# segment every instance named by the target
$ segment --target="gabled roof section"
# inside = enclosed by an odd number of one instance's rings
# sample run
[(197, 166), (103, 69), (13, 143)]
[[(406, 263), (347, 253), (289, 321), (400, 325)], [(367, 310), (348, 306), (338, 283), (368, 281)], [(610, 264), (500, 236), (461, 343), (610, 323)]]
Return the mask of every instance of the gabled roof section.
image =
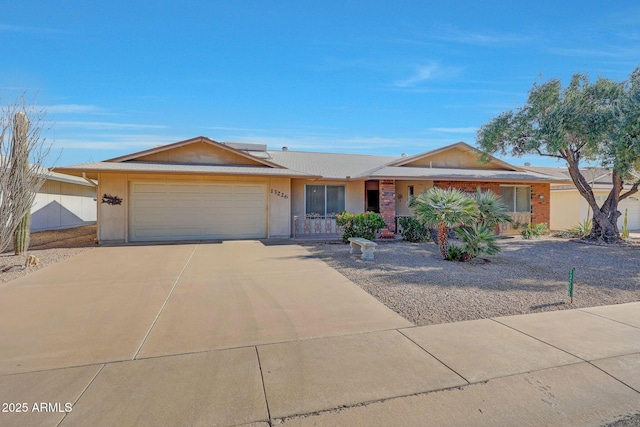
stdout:
[(421, 167), (459, 169), (484, 169), (495, 170), (522, 171), (523, 169), (503, 161), (493, 156), (489, 156), (489, 162), (483, 164), (479, 159), (481, 152), (475, 148), (464, 142), (459, 142), (441, 148), (411, 156), (401, 158), (386, 165), (392, 167)]
[(142, 162), (177, 164), (224, 165), (237, 166), (235, 165), (266, 167), (282, 169), (284, 167), (265, 159), (254, 156), (245, 151), (200, 135), (199, 137), (177, 142), (106, 160), (104, 161), (109, 163)]
[(273, 161), (289, 169), (303, 171), (310, 174), (322, 176), (325, 179), (341, 180), (357, 178), (364, 175), (367, 171), (379, 169), (391, 161), (398, 158), (394, 156), (380, 156), (357, 154), (346, 154), (315, 152), (274, 151), (268, 150)]

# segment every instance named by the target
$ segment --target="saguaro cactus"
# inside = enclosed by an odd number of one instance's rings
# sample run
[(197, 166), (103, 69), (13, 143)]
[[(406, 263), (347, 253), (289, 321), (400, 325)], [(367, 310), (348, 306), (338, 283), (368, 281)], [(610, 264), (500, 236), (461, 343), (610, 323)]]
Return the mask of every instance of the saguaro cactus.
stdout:
[[(12, 196), (12, 197), (18, 200), (25, 198), (29, 198), (30, 189), (28, 176), (29, 170), (28, 147), (28, 134), (29, 122), (26, 115), (22, 112), (17, 112), (14, 117), (14, 123), (12, 145), (12, 173), (18, 184)], [(16, 255), (20, 255), (27, 251), (29, 245), (31, 213), (28, 209), (20, 221), (14, 233), (14, 250)]]

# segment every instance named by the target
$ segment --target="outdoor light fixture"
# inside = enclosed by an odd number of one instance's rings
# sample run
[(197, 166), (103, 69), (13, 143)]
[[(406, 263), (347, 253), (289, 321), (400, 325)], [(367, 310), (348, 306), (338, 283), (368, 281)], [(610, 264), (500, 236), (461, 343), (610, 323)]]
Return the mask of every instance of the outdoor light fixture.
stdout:
[(538, 195), (539, 199), (544, 199), (544, 195), (539, 195), (539, 197)]

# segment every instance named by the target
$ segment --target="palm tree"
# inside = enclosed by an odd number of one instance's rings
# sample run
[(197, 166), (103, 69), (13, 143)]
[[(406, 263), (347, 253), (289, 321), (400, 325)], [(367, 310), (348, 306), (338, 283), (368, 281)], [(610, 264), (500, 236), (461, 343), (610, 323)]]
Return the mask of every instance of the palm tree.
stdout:
[(453, 189), (429, 188), (415, 198), (412, 208), (414, 215), (422, 222), (430, 226), (436, 227), (438, 231), (438, 239), (439, 249), (445, 259), (447, 257), (448, 245), (448, 233), (450, 228), (471, 223), (479, 216), (478, 206), (475, 200), (459, 190)]
[(477, 223), (467, 227), (461, 227), (456, 230), (456, 234), (461, 241), (464, 242), (464, 248), (466, 252), (465, 261), (478, 256), (482, 253), (490, 255), (497, 254), (500, 250), (496, 243), (497, 236), (493, 230), (493, 228), (486, 225), (486, 224)]
[(490, 190), (483, 191), (478, 187), (477, 191), (473, 196), (478, 206), (479, 214), (478, 222), (486, 226), (491, 229), (493, 229), (500, 224), (507, 223), (513, 223), (513, 219), (505, 213), (507, 209), (506, 205), (502, 202), (501, 198)]

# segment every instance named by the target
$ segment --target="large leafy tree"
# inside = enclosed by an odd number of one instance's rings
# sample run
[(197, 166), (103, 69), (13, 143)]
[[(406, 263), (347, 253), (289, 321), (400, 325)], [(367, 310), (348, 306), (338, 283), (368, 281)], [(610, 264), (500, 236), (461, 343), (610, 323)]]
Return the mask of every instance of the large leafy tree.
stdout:
[[(617, 82), (601, 77), (592, 83), (585, 74), (574, 74), (569, 84), (564, 89), (559, 79), (553, 79), (545, 83), (533, 85), (526, 102), (522, 107), (502, 113), (480, 128), (477, 137), (477, 144), (485, 154), (502, 153), (520, 157), (525, 154), (535, 154), (565, 160), (571, 177), (577, 189), (586, 200), (593, 211), (593, 226), (588, 238), (612, 243), (619, 239), (617, 220), (620, 215), (618, 205), (620, 201), (637, 192), (640, 182), (638, 175), (640, 168), (640, 65), (631, 75), (628, 81)], [(580, 170), (580, 164), (585, 161), (593, 162), (612, 169), (612, 188), (607, 198), (600, 207), (597, 203), (592, 189)]]

